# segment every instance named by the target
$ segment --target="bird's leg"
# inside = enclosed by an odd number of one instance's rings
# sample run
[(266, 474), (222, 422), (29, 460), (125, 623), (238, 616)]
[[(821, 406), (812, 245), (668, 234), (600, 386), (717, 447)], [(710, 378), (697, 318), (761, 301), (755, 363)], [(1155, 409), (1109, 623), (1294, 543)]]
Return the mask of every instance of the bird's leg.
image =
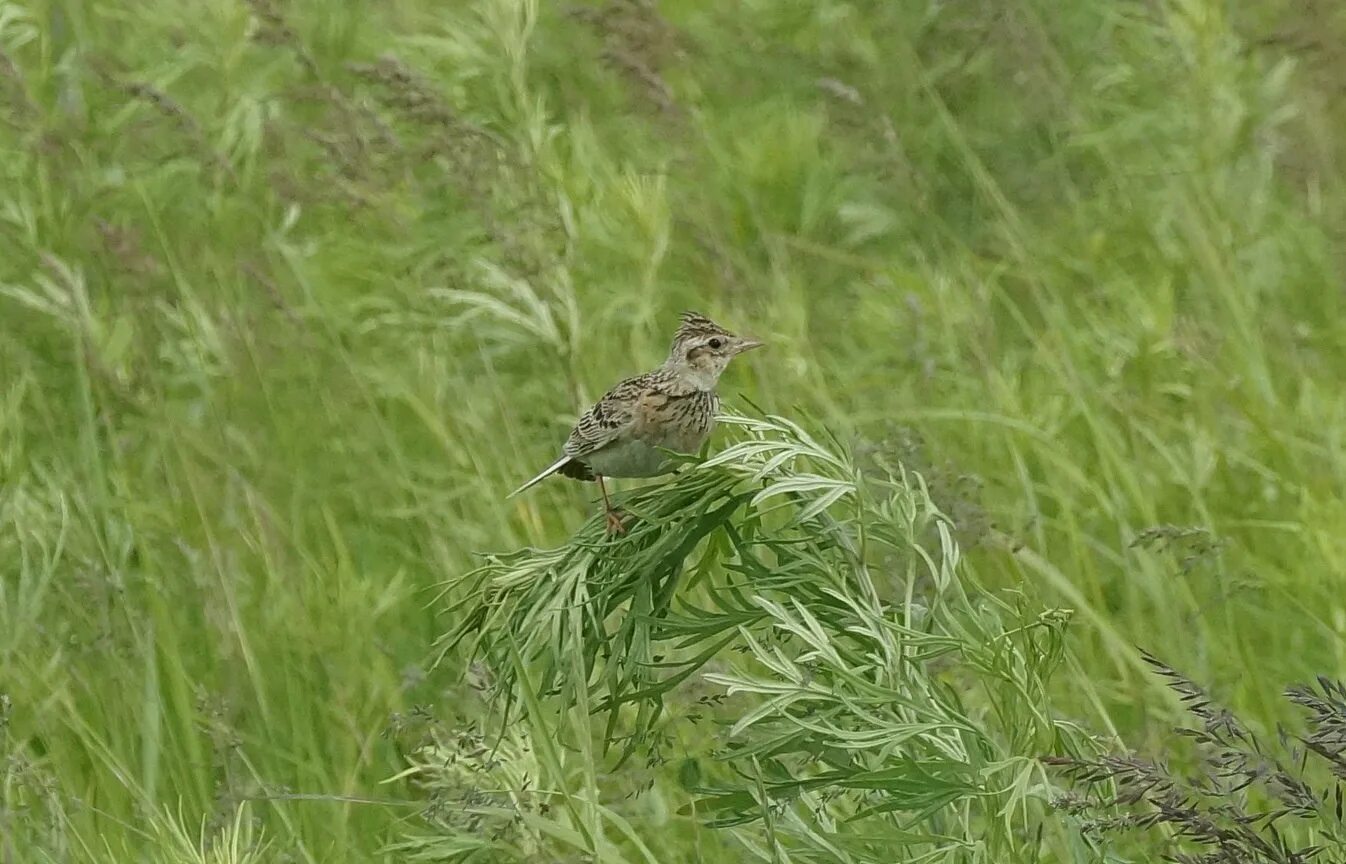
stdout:
[(600, 475), (596, 475), (596, 479), (600, 487), (604, 502), (608, 533), (625, 533), (625, 529), (620, 516), (612, 506), (606, 489), (603, 477)]

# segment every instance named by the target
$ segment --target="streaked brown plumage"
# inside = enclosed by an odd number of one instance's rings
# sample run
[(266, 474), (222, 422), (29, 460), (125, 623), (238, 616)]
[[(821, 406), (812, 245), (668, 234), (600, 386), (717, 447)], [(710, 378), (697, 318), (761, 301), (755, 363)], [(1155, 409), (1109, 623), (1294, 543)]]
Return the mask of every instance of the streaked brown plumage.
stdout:
[(684, 312), (666, 361), (656, 370), (621, 381), (580, 417), (564, 445), (561, 458), (510, 495), (515, 496), (554, 473), (580, 480), (598, 480), (607, 507), (610, 529), (623, 530), (611, 508), (602, 477), (648, 477), (667, 472), (672, 466), (662, 450), (693, 452), (699, 449), (711, 432), (719, 401), (713, 389), (732, 356), (762, 345), (758, 341), (734, 335), (701, 314)]

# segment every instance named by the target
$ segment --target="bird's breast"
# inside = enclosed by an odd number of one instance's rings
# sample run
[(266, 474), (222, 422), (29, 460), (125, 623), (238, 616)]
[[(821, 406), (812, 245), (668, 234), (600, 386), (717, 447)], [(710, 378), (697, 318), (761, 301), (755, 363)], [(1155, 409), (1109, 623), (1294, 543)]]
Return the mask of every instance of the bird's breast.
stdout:
[(693, 422), (664, 429), (660, 434), (652, 435), (650, 439), (656, 446), (682, 453), (695, 453), (700, 449), (708, 437), (713, 425), (713, 416), (708, 415)]
[(711, 431), (718, 400), (714, 393), (698, 390), (682, 393), (653, 392), (643, 401), (641, 413), (636, 428), (636, 436), (654, 446), (687, 453), (698, 451)]

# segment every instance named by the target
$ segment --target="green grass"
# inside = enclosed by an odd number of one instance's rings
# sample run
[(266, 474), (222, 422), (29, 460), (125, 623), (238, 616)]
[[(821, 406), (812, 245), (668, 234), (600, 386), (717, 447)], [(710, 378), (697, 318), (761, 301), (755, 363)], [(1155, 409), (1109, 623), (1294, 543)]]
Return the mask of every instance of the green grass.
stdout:
[[(1026, 610), (1073, 609), (1063, 659), (1038, 707), (1140, 749), (1163, 750), (1179, 706), (1141, 661), (1139, 645), (1203, 684), (1260, 730), (1290, 716), (1282, 686), (1346, 670), (1346, 293), (1346, 113), (1339, 98), (1346, 20), (1331, 4), (1171, 2), (845, 3), (834, 0), (637, 4), (235, 2), (96, 4), (0, 0), (0, 695), (0, 861), (200, 861), (201, 835), (234, 837), (260, 861), (402, 861), (390, 847), (426, 830), (423, 790), (402, 777), (418, 737), (406, 724), (491, 723), (490, 708), (463, 695), (461, 653), (432, 669), (437, 640), (459, 623), (435, 594), (473, 572), (483, 551), (565, 543), (592, 510), (594, 491), (558, 480), (510, 502), (503, 495), (551, 459), (577, 409), (615, 380), (659, 361), (678, 310), (694, 307), (770, 342), (727, 373), (726, 401), (798, 418), (855, 452), (897, 452), (951, 518), (977, 581)], [(691, 798), (673, 760), (600, 788), (607, 756), (564, 750), (588, 803), (579, 820), (626, 856), (645, 844), (660, 861), (741, 861), (739, 841), (678, 812)], [(544, 739), (583, 721), (548, 703), (517, 733)], [(1134, 542), (1160, 526), (1204, 529), (1169, 542)], [(704, 756), (710, 736), (677, 745)]]

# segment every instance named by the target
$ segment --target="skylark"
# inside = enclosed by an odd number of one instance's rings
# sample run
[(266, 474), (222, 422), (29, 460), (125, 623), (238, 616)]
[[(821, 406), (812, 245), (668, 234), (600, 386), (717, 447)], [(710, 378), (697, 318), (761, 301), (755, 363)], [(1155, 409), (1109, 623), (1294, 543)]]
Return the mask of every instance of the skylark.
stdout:
[(757, 340), (734, 335), (701, 314), (686, 311), (675, 334), (668, 358), (655, 370), (621, 381), (579, 418), (563, 448), (562, 457), (508, 496), (512, 498), (555, 473), (578, 480), (597, 480), (602, 493), (610, 533), (625, 531), (619, 515), (613, 510), (603, 477), (650, 477), (669, 472), (674, 466), (663, 450), (687, 453), (698, 451), (711, 432), (719, 403), (714, 387), (732, 357), (763, 345)]

